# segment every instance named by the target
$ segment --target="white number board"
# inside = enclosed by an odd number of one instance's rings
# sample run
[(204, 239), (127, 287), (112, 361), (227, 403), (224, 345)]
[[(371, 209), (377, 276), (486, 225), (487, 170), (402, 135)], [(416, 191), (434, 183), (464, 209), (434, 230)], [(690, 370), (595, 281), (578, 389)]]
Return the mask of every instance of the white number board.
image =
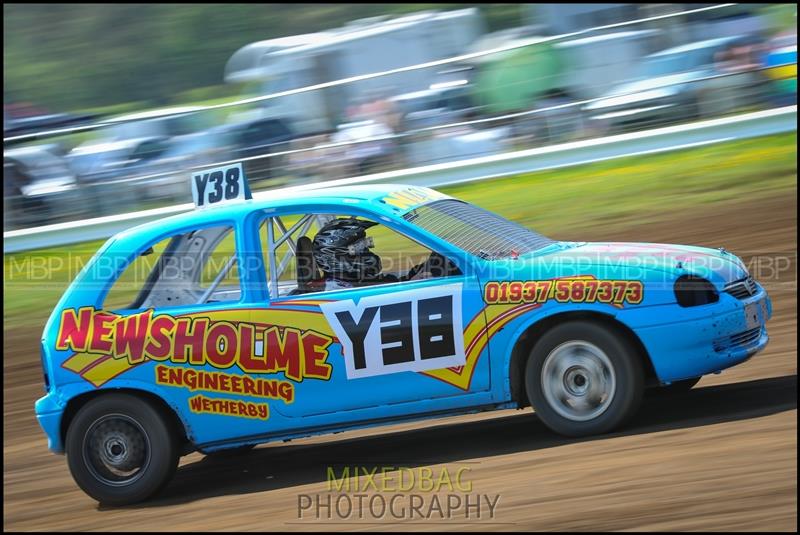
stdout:
[(238, 163), (227, 166), (207, 169), (192, 173), (191, 179), (192, 195), (195, 206), (200, 208), (215, 204), (238, 200), (243, 200), (252, 198), (242, 164)]
[(362, 297), (357, 304), (350, 299), (320, 304), (322, 311), (343, 346), (347, 378), (354, 379), (408, 371), (417, 372), (464, 365), (466, 361), (463, 337), (461, 294), (461, 284), (457, 283)]

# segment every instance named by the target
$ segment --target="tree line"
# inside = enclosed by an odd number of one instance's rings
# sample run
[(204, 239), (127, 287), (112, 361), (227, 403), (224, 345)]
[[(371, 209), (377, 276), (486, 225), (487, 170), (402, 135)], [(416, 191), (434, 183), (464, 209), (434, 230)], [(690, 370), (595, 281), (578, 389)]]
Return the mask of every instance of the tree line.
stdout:
[(335, 28), (355, 19), (387, 14), (396, 15), (427, 9), (455, 9), (479, 5), (489, 31), (518, 26), (524, 22), (519, 4), (41, 4), (4, 4), (4, 103), (29, 102), (57, 111), (93, 110), (132, 103), (138, 108), (233, 96), (238, 89), (224, 85), (223, 74), (226, 61), (238, 48), (255, 41)]

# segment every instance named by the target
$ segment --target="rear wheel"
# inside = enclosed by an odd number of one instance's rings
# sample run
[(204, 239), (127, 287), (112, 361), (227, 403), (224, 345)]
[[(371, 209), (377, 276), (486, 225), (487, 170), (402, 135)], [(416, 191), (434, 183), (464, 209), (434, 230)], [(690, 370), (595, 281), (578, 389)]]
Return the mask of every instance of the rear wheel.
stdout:
[(177, 442), (174, 431), (159, 411), (150, 403), (132, 394), (120, 394), (104, 395), (89, 402), (78, 412), (67, 430), (66, 443), (67, 460), (72, 476), (81, 489), (100, 503), (112, 505), (125, 505), (145, 500), (160, 490), (171, 478), (177, 467), (179, 455)]
[(641, 403), (644, 381), (640, 357), (627, 341), (615, 332), (597, 323), (586, 321), (573, 321), (556, 326), (542, 336), (531, 351), (526, 367), (526, 388), (530, 403), (542, 421), (553, 430), (566, 436), (582, 436), (608, 432), (623, 424), (637, 411)]

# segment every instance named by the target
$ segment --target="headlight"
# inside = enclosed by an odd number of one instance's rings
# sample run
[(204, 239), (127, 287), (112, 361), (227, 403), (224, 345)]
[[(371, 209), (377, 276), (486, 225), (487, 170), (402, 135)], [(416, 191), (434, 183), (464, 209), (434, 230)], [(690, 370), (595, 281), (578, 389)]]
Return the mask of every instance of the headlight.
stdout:
[(703, 305), (713, 303), (719, 301), (719, 295), (712, 283), (706, 279), (690, 275), (683, 275), (677, 279), (674, 285), (674, 290), (677, 302), (682, 307), (690, 307)]

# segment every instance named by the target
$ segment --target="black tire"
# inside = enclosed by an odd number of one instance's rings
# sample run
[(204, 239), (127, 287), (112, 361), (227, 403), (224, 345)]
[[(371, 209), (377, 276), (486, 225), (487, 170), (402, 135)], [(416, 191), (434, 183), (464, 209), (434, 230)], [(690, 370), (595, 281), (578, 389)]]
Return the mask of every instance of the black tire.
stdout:
[(661, 396), (664, 395), (677, 395), (684, 394), (691, 390), (703, 377), (699, 377), (677, 381), (665, 386), (660, 386), (649, 389), (648, 394), (653, 393), (651, 394)]
[(173, 476), (178, 464), (179, 454), (176, 433), (158, 409), (147, 401), (131, 394), (115, 393), (101, 396), (90, 401), (77, 414), (68, 427), (65, 443), (68, 465), (73, 478), (81, 489), (100, 503), (110, 505), (125, 505), (143, 501), (158, 492)]
[[(641, 404), (644, 386), (644, 375), (640, 356), (627, 340), (612, 329), (591, 321), (571, 321), (553, 327), (542, 336), (532, 349), (526, 365), (526, 389), (529, 400), (536, 413), (546, 426), (560, 434), (574, 437), (605, 433), (621, 426), (636, 412)], [(591, 406), (583, 412), (580, 405), (587, 403)], [(597, 405), (592, 407), (592, 401), (597, 401)]]

